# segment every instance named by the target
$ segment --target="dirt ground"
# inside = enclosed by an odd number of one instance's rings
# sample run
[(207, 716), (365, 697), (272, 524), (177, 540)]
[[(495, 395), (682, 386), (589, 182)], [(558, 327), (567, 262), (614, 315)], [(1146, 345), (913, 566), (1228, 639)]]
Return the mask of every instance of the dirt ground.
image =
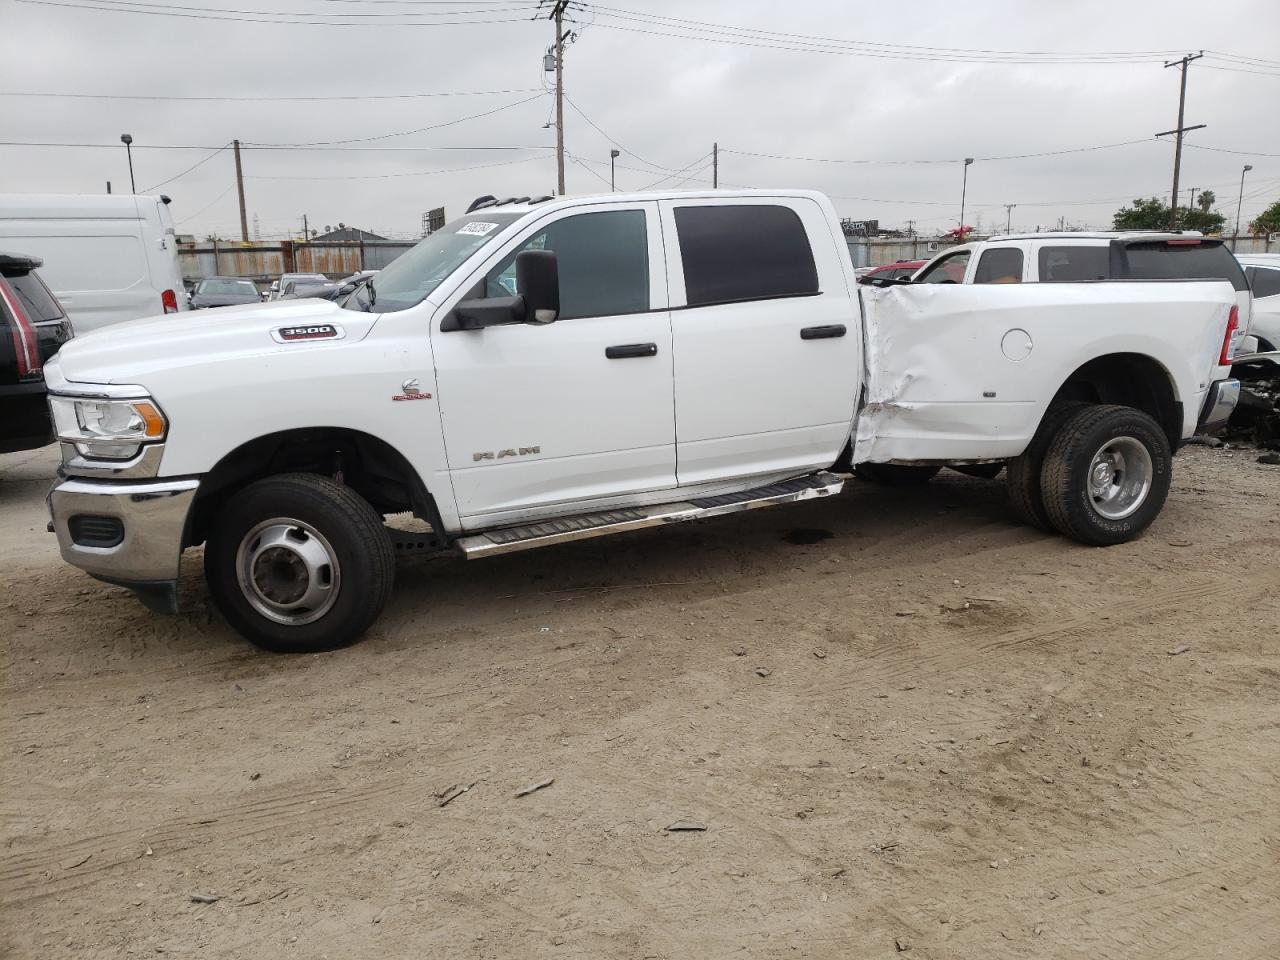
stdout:
[[(0, 639), (3, 645), (2, 956), (41, 959), (162, 955), (216, 958), (797, 958), (1279, 958), (1280, 942), (1280, 467), (1255, 464), (1256, 451), (1191, 447), (1176, 457), (1174, 489), (1162, 517), (1139, 542), (1105, 550), (1084, 548), (1010, 522), (1001, 485), (946, 473), (924, 489), (891, 492), (856, 482), (839, 498), (467, 564), (449, 559), (402, 559), (394, 599), (364, 644), (329, 655), (288, 658), (256, 653), (211, 613), (194, 554), (185, 560), (186, 614), (165, 618), (59, 561), (41, 502), (55, 466), (52, 450), (0, 458)], [(667, 832), (681, 819), (706, 826), (701, 832)], [(518, 799), (517, 790), (550, 777), (551, 785)]]

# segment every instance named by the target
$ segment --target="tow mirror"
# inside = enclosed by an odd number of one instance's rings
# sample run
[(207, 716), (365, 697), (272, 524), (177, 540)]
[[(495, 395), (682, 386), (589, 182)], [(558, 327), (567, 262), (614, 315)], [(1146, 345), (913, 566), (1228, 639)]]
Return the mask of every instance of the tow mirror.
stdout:
[(560, 291), (558, 277), (558, 266), (556, 254), (549, 250), (526, 250), (516, 257), (516, 270), (517, 288), (523, 297), (527, 321), (537, 323), (549, 323), (556, 320), (560, 312)]
[(459, 330), (476, 330), (491, 326), (521, 323), (526, 320), (527, 312), (524, 298), (520, 296), (462, 300), (442, 322), (441, 330), (445, 332)]

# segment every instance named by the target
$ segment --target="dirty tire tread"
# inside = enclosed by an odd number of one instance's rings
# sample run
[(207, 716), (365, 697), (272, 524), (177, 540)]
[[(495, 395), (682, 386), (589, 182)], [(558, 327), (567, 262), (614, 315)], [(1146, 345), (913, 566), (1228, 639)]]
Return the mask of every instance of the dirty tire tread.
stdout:
[(899, 487), (916, 486), (930, 481), (942, 468), (934, 466), (916, 466), (895, 464), (865, 463), (857, 465), (855, 472), (858, 477), (884, 486)]
[[(239, 491), (221, 508), (205, 549), (205, 571), (213, 601), (231, 625), (255, 645), (278, 653), (310, 653), (340, 648), (355, 643), (378, 617), (394, 585), (395, 553), (381, 516), (355, 490), (319, 474), (295, 473), (266, 477)], [(343, 582), (334, 608), (317, 622), (296, 627), (273, 623), (254, 611), (243, 597), (236, 576), (236, 555), (241, 537), (254, 524), (272, 515), (294, 516), (316, 526), (331, 543), (341, 564)]]
[(1062, 424), (1076, 413), (1092, 405), (1086, 401), (1066, 401), (1048, 409), (1025, 452), (1007, 463), (1006, 482), (1011, 510), (1019, 521), (1046, 532), (1057, 532), (1044, 506), (1041, 487), (1041, 474), (1045, 457), (1053, 439)]
[[(1171, 483), (1172, 455), (1165, 433), (1153, 418), (1136, 408), (1114, 405), (1092, 405), (1087, 409), (1079, 411), (1062, 424), (1051, 442), (1042, 468), (1041, 486), (1045, 508), (1054, 527), (1062, 534), (1081, 543), (1096, 546), (1109, 546), (1133, 540), (1152, 523), (1164, 505)], [(1152, 458), (1153, 474), (1151, 487), (1146, 499), (1136, 512), (1123, 520), (1109, 520), (1098, 515), (1087, 501), (1087, 473), (1091, 458), (1107, 437), (1132, 436), (1145, 444)]]

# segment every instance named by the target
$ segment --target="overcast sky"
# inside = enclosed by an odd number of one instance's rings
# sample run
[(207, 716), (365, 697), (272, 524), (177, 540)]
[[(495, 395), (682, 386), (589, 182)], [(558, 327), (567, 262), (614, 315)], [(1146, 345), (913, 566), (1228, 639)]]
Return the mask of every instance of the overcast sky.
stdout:
[[(617, 188), (709, 185), (711, 143), (721, 144), (721, 185), (815, 187), (832, 195), (842, 215), (934, 233), (958, 222), (963, 156), (979, 158), (969, 171), (966, 222), (1003, 227), (1010, 202), (1014, 229), (1068, 223), (1108, 227), (1113, 210), (1134, 196), (1169, 195), (1173, 148), (1151, 136), (1176, 126), (1179, 72), (1160, 63), (1177, 52), (1216, 51), (1190, 67), (1186, 122), (1208, 126), (1188, 135), (1181, 185), (1216, 190), (1219, 209), (1233, 220), (1242, 164), (1254, 165), (1245, 184), (1244, 219), (1280, 197), (1280, 3), (1275, 0), (1081, 0), (1052, 4), (1019, 0), (917, 0), (907, 5), (859, 0), (805, 2), (613, 0), (607, 5), (574, 4), (577, 38), (566, 54), (566, 119), (568, 193), (608, 190), (610, 146), (619, 148)], [(317, 229), (343, 222), (390, 236), (416, 236), (424, 210), (443, 204), (452, 219), (477, 195), (551, 194), (555, 186), (552, 80), (541, 64), (553, 31), (528, 0), (139, 0), (125, 14), (116, 0), (0, 1), (0, 141), (102, 144), (108, 148), (0, 145), (0, 191), (73, 193), (129, 190), (122, 132), (132, 133), (138, 192), (173, 178), (234, 138), (253, 144), (310, 144), (363, 140), (345, 147), (515, 147), (521, 150), (249, 150), (244, 151), (248, 211), (265, 240), (300, 231), (303, 213)], [(233, 157), (228, 149), (154, 191), (169, 194), (180, 233), (238, 235)], [(1029, 63), (979, 62), (955, 49), (1033, 53)], [(31, 93), (244, 98), (237, 100), (52, 98)], [(1131, 53), (1123, 62), (1054, 63), (1040, 53), (1087, 55)], [(1025, 159), (985, 159), (1130, 142), (1125, 146)], [(216, 18), (281, 19), (286, 11), (312, 23), (242, 22)], [(940, 163), (850, 163), (837, 161), (948, 161)]]

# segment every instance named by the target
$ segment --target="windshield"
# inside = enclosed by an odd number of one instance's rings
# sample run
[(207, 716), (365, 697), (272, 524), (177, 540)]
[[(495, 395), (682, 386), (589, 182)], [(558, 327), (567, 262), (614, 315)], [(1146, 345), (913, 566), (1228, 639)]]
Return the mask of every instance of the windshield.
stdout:
[(452, 222), (426, 237), (412, 249), (371, 278), (373, 290), (371, 297), (368, 283), (359, 287), (343, 305), (349, 309), (374, 310), (378, 312), (395, 312), (415, 306), (428, 296), (445, 278), (473, 254), (522, 215), (515, 213), (493, 213), (483, 210)]
[(240, 295), (256, 297), (258, 292), (252, 280), (213, 278), (201, 281), (197, 290), (197, 294), (218, 295)]

